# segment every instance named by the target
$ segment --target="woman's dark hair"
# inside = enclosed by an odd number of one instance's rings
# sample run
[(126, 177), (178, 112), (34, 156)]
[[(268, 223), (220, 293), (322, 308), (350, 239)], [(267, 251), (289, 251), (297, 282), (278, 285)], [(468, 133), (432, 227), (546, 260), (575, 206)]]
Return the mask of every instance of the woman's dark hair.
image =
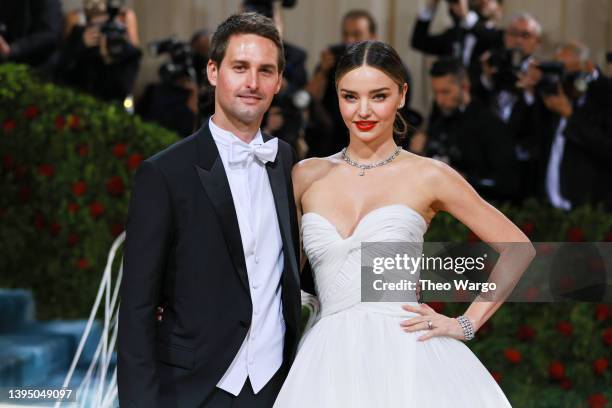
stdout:
[[(387, 75), (397, 84), (401, 93), (404, 84), (408, 82), (408, 74), (405, 67), (396, 51), (389, 45), (380, 41), (369, 40), (356, 43), (350, 46), (340, 59), (335, 72), (335, 84), (337, 88), (340, 79), (347, 73), (362, 66), (369, 66), (378, 69)], [(397, 112), (394, 127), (394, 135), (395, 141), (399, 144), (405, 136), (409, 129), (409, 125), (400, 112)]]

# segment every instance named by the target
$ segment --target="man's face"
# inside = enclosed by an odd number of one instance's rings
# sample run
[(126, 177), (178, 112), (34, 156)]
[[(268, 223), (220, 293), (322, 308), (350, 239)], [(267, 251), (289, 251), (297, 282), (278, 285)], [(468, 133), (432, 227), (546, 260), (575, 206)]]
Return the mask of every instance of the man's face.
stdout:
[(566, 72), (577, 73), (575, 72), (585, 71), (585, 64), (583, 64), (575, 53), (567, 49), (559, 49), (555, 54), (555, 60), (559, 62), (563, 63)]
[(215, 88), (215, 116), (219, 115), (232, 122), (237, 121), (246, 125), (260, 124), (264, 114), (270, 105), (275, 94), (279, 91), (282, 80), (282, 74), (278, 69), (278, 50), (274, 42), (266, 38), (253, 34), (241, 34), (230, 37), (224, 58), (219, 66), (213, 61), (208, 61), (207, 72), (209, 81)]
[(345, 20), (342, 29), (342, 40), (344, 44), (349, 45), (361, 41), (371, 40), (375, 39), (375, 35), (370, 32), (369, 22), (368, 19), (359, 17), (361, 18), (350, 18)]
[(461, 105), (463, 101), (463, 86), (454, 75), (447, 75), (440, 77), (431, 77), (431, 83), (436, 105), (439, 107), (443, 115), (448, 116), (455, 112)]
[(535, 28), (528, 20), (522, 19), (518, 19), (511, 23), (506, 30), (504, 36), (504, 44), (507, 49), (520, 49), (526, 57), (533, 54), (539, 45), (540, 40), (536, 33)]

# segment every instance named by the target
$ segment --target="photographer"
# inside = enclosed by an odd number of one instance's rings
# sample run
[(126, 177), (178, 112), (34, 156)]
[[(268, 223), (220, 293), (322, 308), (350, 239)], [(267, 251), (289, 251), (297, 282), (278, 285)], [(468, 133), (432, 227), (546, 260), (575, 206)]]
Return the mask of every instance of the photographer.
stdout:
[(449, 164), (464, 176), (469, 183), (484, 197), (491, 200), (509, 200), (514, 198), (518, 188), (515, 175), (516, 171), (516, 163), (513, 153), (513, 145), (509, 132), (502, 122), (479, 101), (471, 97), (469, 79), (465, 68), (459, 60), (446, 57), (435, 62), (430, 71), (432, 88), (435, 100), (435, 106), (428, 123), (426, 154)]
[[(325, 49), (321, 53), (320, 61), (313, 76), (305, 88), (314, 100), (310, 107), (309, 122), (306, 128), (306, 142), (308, 143), (310, 156), (327, 156), (338, 152), (348, 144), (348, 133), (339, 110), (339, 106), (334, 76), (337, 63), (347, 47), (356, 42), (376, 39), (377, 26), (373, 17), (367, 10), (352, 10), (345, 14), (342, 20), (342, 43), (333, 45)], [(404, 109), (408, 110), (412, 86), (409, 80)]]
[(198, 112), (198, 102), (199, 90), (201, 85), (198, 80), (196, 64), (204, 57), (204, 53), (208, 54), (208, 50), (204, 48), (203, 32), (199, 31), (193, 35), (190, 44), (180, 41), (173, 37), (150, 43), (149, 48), (152, 55), (156, 56), (166, 54), (170, 57), (169, 61), (161, 65), (159, 69), (160, 82), (148, 85), (136, 106), (136, 113), (146, 120), (154, 121), (167, 128), (176, 131), (180, 136), (185, 137), (193, 133), (196, 123), (196, 119)]
[(534, 90), (537, 74), (534, 70), (534, 54), (539, 48), (542, 30), (540, 25), (530, 14), (523, 13), (513, 16), (503, 35), (504, 47), (485, 52), (481, 58), (482, 72), (471, 93), (484, 102), (508, 127), (515, 145), (515, 155), (519, 163), (519, 176), (521, 189), (517, 198), (518, 202), (538, 194), (537, 178), (539, 135), (533, 129), (534, 113), (533, 105), (537, 96)]
[(570, 42), (558, 48), (555, 54), (555, 60), (562, 64), (562, 71), (556, 75), (557, 81), (551, 80), (545, 69), (537, 85), (545, 108), (542, 114), (541, 128), (543, 137), (543, 158), (541, 171), (543, 192), (550, 203), (557, 208), (568, 210), (585, 203), (596, 204), (603, 203), (608, 210), (612, 210), (612, 189), (610, 189), (612, 153), (612, 87), (610, 79), (605, 77), (595, 66), (589, 57), (589, 49), (584, 45), (577, 42)]
[(454, 25), (439, 34), (430, 34), (430, 26), (439, 4), (439, 0), (428, 0), (425, 7), (421, 10), (415, 23), (411, 40), (411, 47), (427, 54), (442, 57), (453, 57), (458, 59), (467, 67), (472, 81), (476, 79), (480, 73), (480, 66), (479, 57), (487, 50), (501, 45), (501, 32), (494, 27), (495, 22), (501, 18), (501, 0), (472, 0), (468, 4), (468, 0), (447, 0), (448, 10)]
[(37, 66), (45, 62), (57, 47), (60, 36), (62, 16), (61, 11), (61, 6), (58, 0), (3, 0), (0, 9), (0, 63), (7, 61), (27, 64)]
[(67, 37), (61, 52), (56, 58), (53, 65), (54, 75), (59, 81), (78, 88), (102, 99), (121, 101), (131, 92), (138, 71), (141, 53), (138, 48), (138, 38), (136, 34), (136, 16), (132, 11), (124, 7), (122, 0), (86, 0), (84, 10), (85, 24), (74, 23), (74, 16), (68, 19)]

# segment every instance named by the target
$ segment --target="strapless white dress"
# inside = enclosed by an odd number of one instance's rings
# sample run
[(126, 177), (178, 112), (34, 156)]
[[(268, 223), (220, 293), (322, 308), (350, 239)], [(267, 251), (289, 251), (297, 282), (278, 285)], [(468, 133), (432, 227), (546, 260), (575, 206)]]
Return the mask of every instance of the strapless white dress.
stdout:
[(404, 205), (389, 205), (374, 210), (363, 218), (349, 237), (343, 238), (329, 220), (316, 213), (305, 213), (301, 222), (304, 249), (312, 267), (322, 314), (317, 322), (303, 337), (297, 356), (275, 403), (274, 408), (410, 408), (481, 407), (485, 408), (510, 407), (507, 398), (486, 368), (463, 342), (449, 337), (436, 337), (423, 342), (416, 341), (425, 331), (407, 333), (402, 330), (399, 323), (415, 314), (403, 310), (400, 303), (361, 303), (360, 283), (360, 242), (418, 242), (422, 244), (427, 225), (424, 219), (414, 210)]

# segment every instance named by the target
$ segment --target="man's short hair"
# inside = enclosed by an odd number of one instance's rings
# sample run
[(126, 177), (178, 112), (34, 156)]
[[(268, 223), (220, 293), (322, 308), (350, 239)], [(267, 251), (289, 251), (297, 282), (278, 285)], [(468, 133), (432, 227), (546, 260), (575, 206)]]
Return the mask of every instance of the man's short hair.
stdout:
[(220, 65), (225, 55), (231, 37), (235, 35), (248, 34), (254, 34), (269, 39), (276, 45), (278, 52), (278, 69), (281, 73), (285, 67), (285, 63), (284, 49), (280, 34), (275, 25), (273, 20), (260, 14), (251, 12), (232, 15), (219, 25), (213, 35), (211, 41), (209, 58), (216, 63)]
[(590, 51), (589, 47), (585, 44), (578, 41), (573, 40), (562, 44), (557, 48), (557, 52), (563, 50), (570, 51), (578, 58), (580, 62), (585, 62), (589, 60), (590, 56)]
[(442, 57), (433, 63), (429, 73), (432, 78), (437, 78), (449, 75), (454, 76), (460, 83), (467, 79), (467, 73), (466, 69), (460, 60), (456, 58), (450, 57)]
[(348, 12), (343, 16), (342, 23), (344, 24), (345, 21), (363, 18), (368, 21), (369, 32), (373, 35), (375, 35), (377, 31), (377, 25), (375, 19), (369, 11), (361, 9), (356, 9)]
[(528, 22), (537, 37), (541, 37), (542, 33), (542, 27), (540, 23), (530, 13), (524, 12), (520, 12), (513, 15), (510, 19), (508, 26), (511, 25), (517, 21), (523, 20)]

